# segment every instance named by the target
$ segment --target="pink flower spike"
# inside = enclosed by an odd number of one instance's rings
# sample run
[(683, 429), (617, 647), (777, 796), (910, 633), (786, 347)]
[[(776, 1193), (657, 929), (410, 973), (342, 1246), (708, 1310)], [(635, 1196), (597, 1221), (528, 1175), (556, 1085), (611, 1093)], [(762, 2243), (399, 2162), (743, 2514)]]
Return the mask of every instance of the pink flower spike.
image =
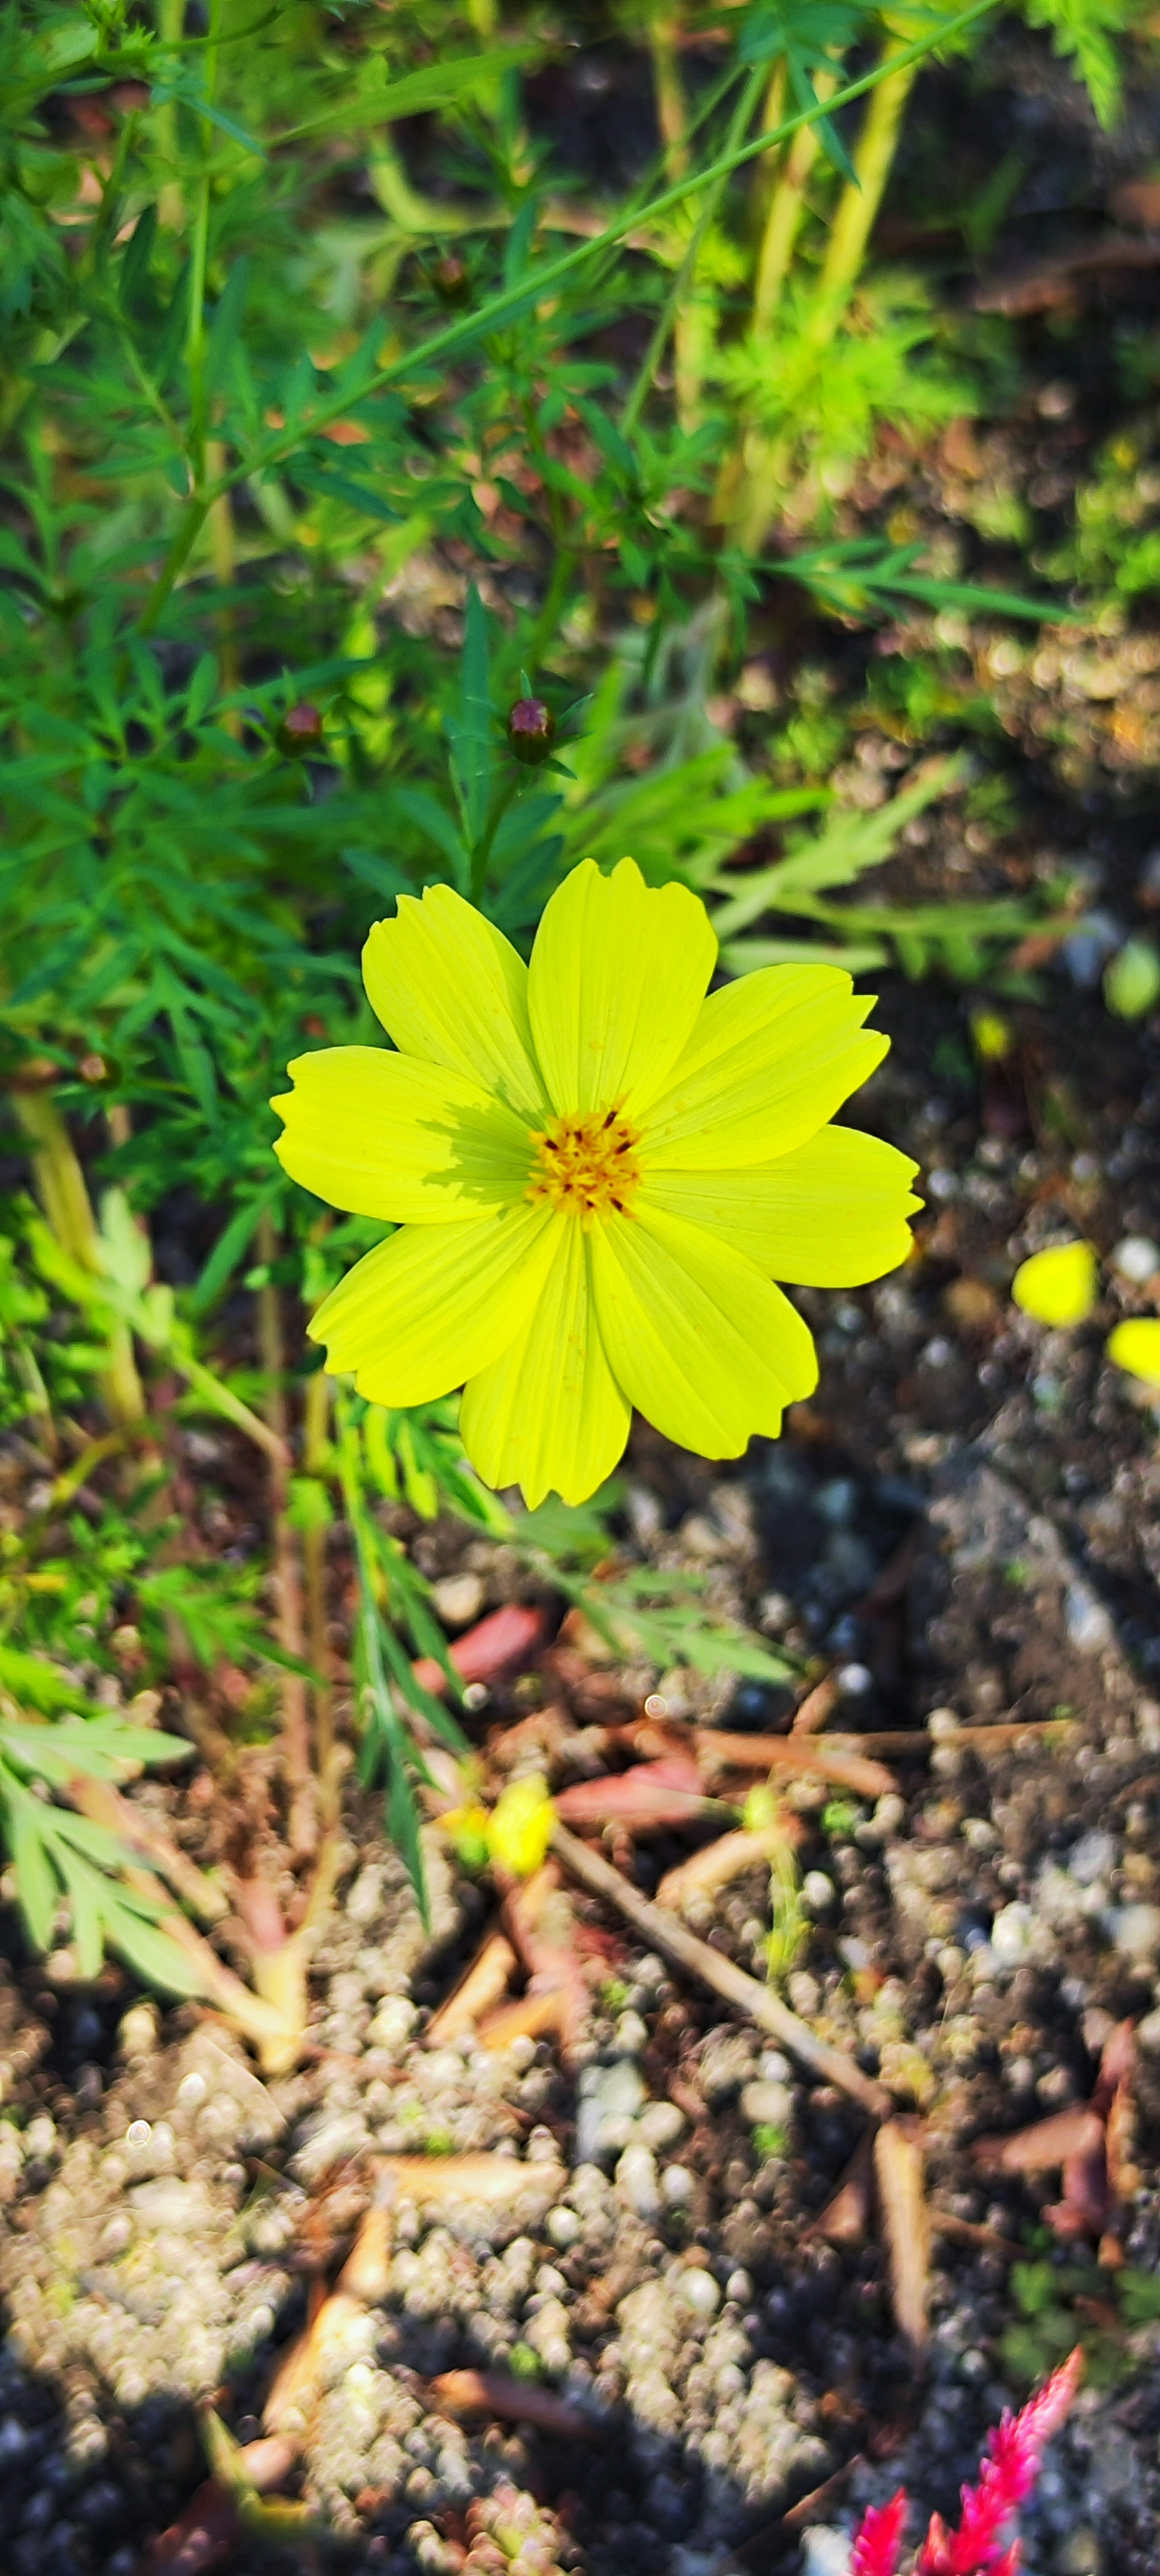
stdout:
[(1003, 2530), (1034, 2485), (1046, 2443), (1063, 2422), (1078, 2386), (1084, 2360), (1078, 2347), (1014, 2418), (1008, 2411), (990, 2437), (990, 2456), (984, 2461), (977, 2486), (962, 2490), (962, 2516), (958, 2532), (948, 2532), (938, 2516), (934, 2516), (917, 2562), (915, 2576), (1014, 2576), (1018, 2566), (1018, 2545), (1001, 2550)]
[(853, 2543), (850, 2576), (895, 2576), (908, 2509), (908, 2500), (905, 2490), (900, 2489), (885, 2507), (869, 2507)]

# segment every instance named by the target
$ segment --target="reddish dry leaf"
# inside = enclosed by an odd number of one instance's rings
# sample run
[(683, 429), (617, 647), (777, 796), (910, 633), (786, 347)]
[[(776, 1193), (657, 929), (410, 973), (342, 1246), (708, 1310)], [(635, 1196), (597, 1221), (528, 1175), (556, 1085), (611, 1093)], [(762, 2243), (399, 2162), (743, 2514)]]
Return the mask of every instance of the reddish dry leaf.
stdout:
[(496, 1931), (489, 1933), (461, 1980), (431, 2020), (424, 2035), (427, 2044), (435, 2047), (458, 2038), (476, 2026), (504, 1997), (517, 1964), (516, 1952), (504, 1933)]
[(572, 1828), (621, 1822), (636, 1831), (674, 1826), (697, 1821), (716, 1812), (715, 1804), (707, 1799), (696, 1763), (689, 1754), (669, 1754), (654, 1762), (642, 1763), (623, 1773), (577, 1782), (559, 1794), (555, 1802), (559, 1818)]
[[(177, 2520), (155, 2540), (145, 2564), (147, 2576), (210, 2576), (243, 2544), (244, 2532), (237, 2501), (216, 2478), (204, 2481)], [(284, 2483), (296, 2463), (297, 2447), (280, 2436), (270, 2436), (243, 2446), (236, 2455), (237, 2467), (257, 2494), (269, 2494)]]
[(381, 2199), (364, 2213), (354, 2244), (338, 2278), (337, 2292), (369, 2305), (381, 2304), (387, 2294), (393, 2237), (393, 2210)]
[(343, 2333), (354, 2316), (363, 2313), (364, 2300), (345, 2292), (336, 2292), (324, 2299), (304, 2333), (296, 2339), (277, 2369), (263, 2408), (263, 2425), (269, 2434), (285, 2433), (288, 2439), (299, 2439), (315, 2399), (334, 2339)]
[(1141, 2175), (1132, 2157), (1135, 2143), (1135, 2109), (1130, 2080), (1126, 2077), (1117, 2087), (1107, 2114), (1105, 2145), (1109, 2186), (1114, 2199), (1126, 2205), (1140, 2187)]
[(1073, 2159), (1103, 2150), (1104, 2122), (1089, 2106), (1072, 2106), (1010, 2135), (991, 2135), (975, 2141), (971, 2151), (980, 2162), (999, 2171), (1030, 2174), (1055, 2172)]
[(920, 2122), (907, 2118), (895, 2118), (883, 2123), (874, 2140), (874, 2167), (882, 2224), (887, 2247), (892, 2306), (897, 2326), (918, 2355), (926, 2345), (928, 2329), (930, 2224), (925, 2195), (923, 2136)]
[(492, 2053), (502, 2053), (521, 2037), (539, 2038), (552, 2033), (563, 2034), (569, 2018), (569, 1999), (567, 1990), (562, 1983), (531, 1990), (489, 2015), (479, 2024), (477, 2036), (481, 2045)]
[[(530, 1978), (528, 1994), (523, 2003), (509, 2007), (506, 2016), (493, 2016), (488, 2027), (487, 2046), (505, 2046), (525, 2028), (530, 2034), (551, 2028), (559, 2030), (564, 2054), (568, 2055), (587, 2027), (590, 2011), (590, 1992), (577, 1954), (574, 1918), (570, 1901), (561, 1889), (558, 1864), (550, 1859), (530, 1882), (508, 1884), (503, 1905), (503, 1924)], [(498, 2039), (492, 2035), (497, 2021), (506, 2020), (509, 2034)]]
[(486, 2415), (498, 2420), (530, 2423), (542, 2431), (562, 2439), (591, 2441), (597, 2430), (587, 2416), (552, 2391), (523, 2382), (510, 2373), (458, 2369), (443, 2374), (430, 2383), (430, 2393), (439, 2406), (453, 2414)]
[[(490, 1684), (527, 1668), (546, 1641), (550, 1624), (549, 1613), (542, 1606), (511, 1603), (492, 1613), (457, 1639), (449, 1650), (449, 1660), (465, 1684)], [(434, 1658), (420, 1658), (413, 1667), (416, 1680), (432, 1695), (441, 1696), (446, 1688), (446, 1675)]]
[(1102, 2048), (1099, 2070), (1090, 2106), (1095, 2113), (1106, 2117), (1119, 2090), (1130, 2084), (1135, 2070), (1136, 2053), (1135, 2030), (1133, 2022), (1125, 2018), (1112, 2028)]
[(235, 2500), (213, 2479), (202, 2484), (177, 2520), (155, 2540), (146, 2562), (147, 2576), (210, 2576), (212, 2571), (224, 2565), (243, 2540), (242, 2526)]

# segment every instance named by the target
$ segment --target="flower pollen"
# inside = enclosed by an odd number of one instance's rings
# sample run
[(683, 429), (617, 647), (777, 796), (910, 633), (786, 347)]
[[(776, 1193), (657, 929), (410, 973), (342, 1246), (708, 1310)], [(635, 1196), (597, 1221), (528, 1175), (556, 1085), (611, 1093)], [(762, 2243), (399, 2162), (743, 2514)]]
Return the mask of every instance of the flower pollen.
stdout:
[(641, 1177), (636, 1151), (638, 1136), (615, 1107), (606, 1112), (567, 1113), (533, 1137), (537, 1152), (527, 1193), (532, 1202), (546, 1201), (559, 1211), (577, 1213), (586, 1229), (595, 1218), (628, 1213)]

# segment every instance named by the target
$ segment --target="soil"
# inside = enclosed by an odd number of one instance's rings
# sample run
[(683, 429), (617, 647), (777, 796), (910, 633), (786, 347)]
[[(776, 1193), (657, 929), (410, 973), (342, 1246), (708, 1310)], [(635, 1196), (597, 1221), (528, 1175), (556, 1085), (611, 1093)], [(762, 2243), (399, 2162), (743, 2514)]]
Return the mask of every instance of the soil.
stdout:
[[(112, 1964), (93, 1987), (46, 1974), (7, 1909), (0, 1925), (0, 2278), (10, 2325), (0, 2356), (5, 2562), (15, 2576), (135, 2576), (140, 2568), (341, 2566), (352, 2572), (716, 2576), (758, 2568), (841, 2576), (857, 2512), (906, 2483), (917, 2529), (954, 2505), (996, 2416), (1080, 2338), (1092, 2367), (1024, 2520), (1028, 2576), (1145, 2576), (1160, 2537), (1160, 1556), (1156, 1411), (1103, 1356), (1110, 1325), (1155, 1303), (1145, 1245), (1160, 1246), (1160, 1024), (1110, 1020), (1080, 936), (998, 1004), (1012, 1035), (1001, 1065), (979, 1066), (969, 1027), (980, 993), (877, 978), (893, 1051), (850, 1113), (914, 1155), (926, 1204), (914, 1263), (876, 1288), (799, 1294), (823, 1360), (819, 1392), (734, 1471), (708, 1466), (637, 1428), (628, 1466), (623, 1549), (704, 1573), (711, 1600), (841, 1682), (840, 1729), (909, 1737), (876, 1804), (802, 1783), (793, 1791), (808, 1912), (786, 1999), (921, 2122), (932, 2239), (926, 2348), (898, 2325), (896, 2214), (865, 2209), (844, 2232), (824, 2216), (866, 2126), (861, 2109), (650, 1953), (591, 1897), (571, 1895), (576, 1954), (599, 1970), (587, 2030), (566, 2061), (554, 2038), (426, 2045), (425, 2027), (484, 1937), (492, 1900), (429, 1836), (433, 1920), (425, 1930), (373, 1797), (349, 1788), (339, 1901), (313, 1962), (310, 2052), (298, 2073), (264, 2082), (226, 2026), (193, 2006), (158, 2009)], [(1120, 925), (1148, 926), (1159, 641), (1141, 608), (1102, 635), (954, 646), (958, 693), (986, 684), (1018, 810), (994, 828), (951, 799), (873, 882), (876, 900), (1010, 892), (1071, 855)], [(917, 535), (958, 530), (976, 574), (1013, 572), (974, 530), (969, 496), (982, 479), (1031, 495), (1048, 552), (1108, 417), (1108, 353), (1123, 326), (1150, 327), (1150, 282), (1089, 284), (1070, 335), (1040, 316), (1026, 323), (1027, 392), (997, 426), (917, 456), (887, 442), (843, 506), (846, 533), (908, 508)], [(276, 2371), (335, 2280), (390, 2157), (481, 2153), (521, 2169), (513, 2197), (421, 2204), (397, 2181), (386, 2284), (333, 2315), (288, 2487), (307, 2519), (289, 2538), (270, 2510), (198, 2558), (156, 2538), (186, 2512), (207, 2471), (198, 2414), (210, 2400), (238, 2443), (257, 2440)], [(1102, 142), (1045, 45), (1012, 32), (1002, 113), (1028, 163), (994, 266), (1060, 253), (1153, 148), (1155, 101), (1135, 100), (1126, 134)], [(575, 1776), (584, 1729), (639, 1710), (765, 1731), (789, 1724), (791, 1692), (748, 1682), (728, 1694), (671, 1674), (616, 1678), (572, 1636), (474, 1714), (481, 1745), (544, 1705), (566, 1713), (558, 1783)], [(849, 787), (870, 804), (913, 755), (873, 688), (894, 655), (932, 644), (930, 620), (872, 638), (796, 615), (791, 640), (775, 599), (754, 651), (784, 701), (811, 660), (853, 715)], [(1109, 2198), (1086, 2207), (1077, 2179), (1005, 2169), (976, 2145), (1088, 2100), (1122, 2023), (1135, 2033)], [(256, 1544), (261, 1514), (248, 1461), (227, 1435), (180, 1432), (189, 1518), (209, 1545)], [(1077, 1230), (1102, 1254), (1102, 1303), (1082, 1328), (1051, 1332), (1015, 1312), (1008, 1286), (1027, 1252)], [(464, 1530), (395, 1516), (427, 1573), (476, 1576), (474, 1615), (521, 1589), (511, 1553)], [(568, 2401), (570, 2430), (462, 2413), (431, 2383), (458, 2370), (507, 2371)], [(693, 1905), (691, 1928), (760, 1977), (772, 1911), (761, 1869)], [(910, 209), (948, 114), (961, 118), (965, 169), (994, 106), (937, 74), (895, 193)], [(221, 1856), (212, 1784), (203, 1772), (139, 1792), (198, 1861)], [(698, 1830), (621, 1840), (617, 1856), (646, 1894), (696, 1845)], [(593, 91), (586, 113), (606, 155), (629, 154), (641, 104), (608, 52), (616, 117)], [(18, 1438), (3, 1462), (12, 1507), (43, 1467)], [(717, 713), (751, 752), (761, 730), (743, 686)]]

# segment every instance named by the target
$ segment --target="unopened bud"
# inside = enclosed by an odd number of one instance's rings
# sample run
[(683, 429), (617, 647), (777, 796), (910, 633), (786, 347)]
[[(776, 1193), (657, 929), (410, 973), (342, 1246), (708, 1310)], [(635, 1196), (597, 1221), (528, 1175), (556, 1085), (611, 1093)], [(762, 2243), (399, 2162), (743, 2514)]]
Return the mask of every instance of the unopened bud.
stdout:
[(540, 765), (549, 755), (556, 731), (555, 718), (545, 702), (531, 697), (518, 700), (510, 711), (507, 730), (510, 750), (517, 761), (529, 767)]
[(107, 1068), (104, 1058), (98, 1052), (88, 1052), (79, 1061), (77, 1069), (81, 1078), (87, 1082), (94, 1084), (102, 1082), (106, 1078)]
[(285, 756), (299, 758), (307, 756), (321, 744), (323, 736), (323, 719), (318, 709), (308, 702), (300, 702), (290, 708), (276, 728), (275, 738), (278, 746)]
[(432, 286), (442, 302), (452, 306), (462, 306), (468, 301), (470, 293), (470, 276), (465, 261), (455, 252), (447, 252), (433, 267), (430, 273)]

